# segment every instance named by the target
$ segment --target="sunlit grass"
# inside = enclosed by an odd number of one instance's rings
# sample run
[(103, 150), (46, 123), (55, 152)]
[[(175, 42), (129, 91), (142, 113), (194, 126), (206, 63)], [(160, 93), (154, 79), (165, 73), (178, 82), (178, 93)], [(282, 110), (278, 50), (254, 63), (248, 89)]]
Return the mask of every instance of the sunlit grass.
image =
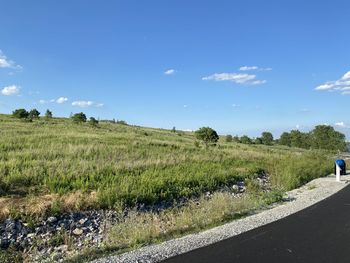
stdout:
[[(22, 207), (30, 201), (35, 203), (35, 199), (44, 196), (55, 197), (48, 201), (46, 210), (53, 206), (52, 202), (56, 202), (55, 207), (64, 210), (95, 208), (112, 208), (116, 205), (132, 206), (138, 203), (153, 204), (163, 200), (168, 200), (184, 197), (198, 196), (207, 191), (214, 191), (224, 185), (231, 185), (238, 180), (243, 180), (265, 171), (271, 176), (273, 186), (280, 189), (291, 189), (312, 179), (326, 174), (332, 170), (331, 162), (325, 153), (282, 147), (225, 143), (222, 138), (217, 147), (206, 148), (195, 144), (193, 133), (187, 132), (173, 132), (166, 130), (136, 127), (110, 123), (100, 123), (98, 129), (86, 124), (75, 124), (66, 119), (54, 119), (50, 121), (38, 120), (31, 122), (24, 122), (1, 114), (0, 119), (0, 198), (4, 204), (2, 213), (6, 215), (6, 207), (21, 202), (23, 213), (31, 209)], [(74, 205), (74, 201), (66, 202), (67, 198), (77, 193), (79, 197)], [(90, 202), (83, 202), (86, 196)], [(37, 209), (43, 214), (44, 209)]]

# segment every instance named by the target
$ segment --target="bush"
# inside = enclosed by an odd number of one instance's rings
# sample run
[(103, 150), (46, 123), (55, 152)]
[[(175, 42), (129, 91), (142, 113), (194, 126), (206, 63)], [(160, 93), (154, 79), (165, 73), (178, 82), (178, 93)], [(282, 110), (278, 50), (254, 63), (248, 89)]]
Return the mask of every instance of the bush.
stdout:
[(90, 117), (89, 124), (94, 127), (98, 127), (97, 126), (99, 122), (99, 121), (94, 118), (95, 117)]
[(87, 119), (86, 115), (82, 112), (74, 114), (71, 118), (73, 121), (73, 122), (77, 123), (86, 122), (87, 120)]
[(48, 119), (52, 119), (53, 115), (51, 111), (48, 109), (47, 109), (45, 113), (45, 118)]
[(219, 137), (216, 131), (209, 127), (203, 127), (194, 132), (197, 139), (203, 141), (207, 147), (210, 143), (211, 144), (215, 145), (218, 141), (219, 139)]
[(29, 117), (29, 113), (24, 109), (15, 109), (17, 110), (13, 111), (12, 116), (13, 114), (13, 117), (21, 119), (25, 119)]
[(240, 139), (240, 142), (244, 144), (252, 144), (252, 142), (251, 137), (250, 139), (247, 135), (243, 135)]
[(40, 115), (40, 112), (36, 109), (32, 109), (29, 113), (29, 118), (32, 119), (38, 119)]

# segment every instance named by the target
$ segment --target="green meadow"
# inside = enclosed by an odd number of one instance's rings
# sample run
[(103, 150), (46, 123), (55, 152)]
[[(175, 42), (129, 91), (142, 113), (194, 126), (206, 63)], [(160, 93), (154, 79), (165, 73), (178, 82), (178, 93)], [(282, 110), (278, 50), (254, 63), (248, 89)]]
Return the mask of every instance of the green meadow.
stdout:
[(60, 213), (65, 211), (132, 206), (141, 203), (151, 205), (164, 200), (172, 200), (182, 197), (198, 197), (208, 191), (214, 191), (223, 186), (233, 184), (237, 181), (251, 179), (264, 172), (269, 175), (273, 189), (285, 191), (299, 186), (317, 177), (326, 175), (332, 171), (331, 153), (279, 146), (247, 145), (232, 142), (228, 143), (222, 137), (216, 146), (207, 147), (197, 142), (193, 133), (188, 132), (146, 128), (106, 122), (100, 122), (96, 128), (87, 123), (77, 124), (68, 119), (35, 120), (31, 122), (16, 119), (6, 115), (0, 115), (0, 193), (1, 215), (5, 217), (14, 212), (38, 216), (50, 213)]

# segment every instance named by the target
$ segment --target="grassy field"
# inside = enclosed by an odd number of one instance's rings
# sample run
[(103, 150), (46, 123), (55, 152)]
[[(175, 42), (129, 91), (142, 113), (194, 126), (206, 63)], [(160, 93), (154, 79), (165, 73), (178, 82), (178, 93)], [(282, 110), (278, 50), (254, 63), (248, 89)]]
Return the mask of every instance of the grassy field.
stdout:
[(182, 196), (187, 197), (198, 196), (207, 191), (213, 191), (224, 185), (231, 185), (236, 181), (253, 177), (262, 172), (269, 173), (274, 189), (286, 190), (294, 188), (314, 178), (328, 174), (332, 171), (332, 161), (327, 153), (273, 146), (251, 145), (227, 143), (221, 138), (218, 146), (207, 148), (196, 143), (192, 132), (172, 132), (168, 130), (154, 129), (103, 122), (96, 129), (88, 124), (76, 124), (67, 119), (37, 120), (30, 122), (18, 120), (6, 115), (0, 115), (0, 217), (4, 218), (13, 213), (32, 216), (38, 216), (50, 213), (95, 208), (107, 208), (133, 206), (138, 203), (153, 204), (163, 200), (171, 200)]

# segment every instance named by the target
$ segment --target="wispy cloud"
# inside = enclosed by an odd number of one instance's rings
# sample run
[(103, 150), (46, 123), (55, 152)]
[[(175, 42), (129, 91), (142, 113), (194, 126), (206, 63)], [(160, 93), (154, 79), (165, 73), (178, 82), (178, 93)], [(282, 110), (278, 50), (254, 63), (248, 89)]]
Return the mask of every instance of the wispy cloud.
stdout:
[(342, 120), (341, 122), (338, 122), (333, 125), (340, 128), (350, 128), (350, 126), (345, 124)]
[(56, 103), (61, 104), (66, 103), (64, 102), (68, 101), (68, 98), (66, 97), (61, 97), (57, 99), (56, 102)]
[(74, 101), (73, 103), (72, 101), (72, 106), (84, 108), (91, 107), (102, 107), (105, 105), (101, 103), (97, 103), (92, 101)]
[(331, 91), (329, 92), (335, 91), (339, 92), (343, 95), (350, 95), (350, 71), (347, 71), (340, 79), (333, 81), (328, 81), (316, 87), (315, 90), (320, 91)]
[(214, 74), (202, 78), (202, 80), (206, 80), (223, 81), (230, 81), (238, 84), (257, 85), (266, 83), (266, 80), (260, 80), (256, 79), (256, 75), (252, 74), (240, 73), (214, 73)]
[(18, 65), (13, 61), (7, 58), (1, 50), (0, 51), (0, 68), (5, 68), (20, 69), (23, 67), (19, 65)]
[(2, 94), (6, 96), (16, 95), (19, 94), (20, 90), (20, 87), (19, 87), (15, 85), (12, 85), (4, 87), (1, 91)]
[(43, 99), (39, 100), (39, 103), (42, 104), (53, 103), (62, 104), (68, 101), (69, 99), (66, 97), (60, 97), (56, 99), (46, 100)]
[(261, 68), (257, 66), (243, 66), (238, 69), (241, 71), (270, 71), (273, 69), (271, 68)]
[(169, 69), (165, 71), (164, 74), (167, 75), (173, 75), (177, 72), (176, 71), (175, 69)]

